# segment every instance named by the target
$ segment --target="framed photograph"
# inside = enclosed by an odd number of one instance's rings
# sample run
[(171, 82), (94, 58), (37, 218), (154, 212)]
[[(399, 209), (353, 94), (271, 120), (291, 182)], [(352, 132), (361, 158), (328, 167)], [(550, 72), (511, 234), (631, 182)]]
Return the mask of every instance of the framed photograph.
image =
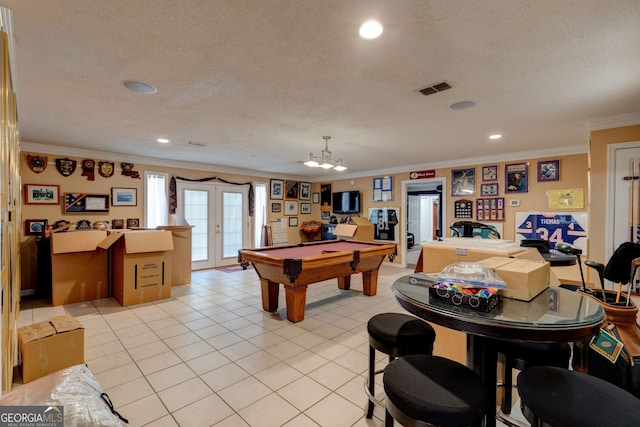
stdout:
[(285, 183), (285, 188), (286, 192), (285, 195), (285, 199), (293, 199), (297, 200), (299, 197), (299, 182), (297, 181), (291, 181), (287, 180)]
[(321, 213), (321, 220), (330, 220), (331, 215), (331, 211), (327, 210), (321, 210), (320, 215)]
[(298, 202), (296, 201), (285, 201), (284, 206), (285, 211), (284, 212), (285, 215), (297, 215), (298, 213)]
[(136, 228), (140, 227), (140, 222), (138, 218), (130, 218), (126, 220), (126, 228), (129, 229)]
[(137, 206), (137, 188), (121, 188), (111, 187), (111, 202), (112, 206)]
[(319, 204), (320, 200), (320, 193), (318, 192), (314, 192), (312, 195), (312, 203), (315, 204)]
[(60, 205), (60, 192), (59, 185), (29, 184), (24, 184), (24, 200), (25, 204)]
[(282, 203), (280, 202), (276, 202), (278, 203), (272, 203), (271, 206), (271, 212), (275, 213), (279, 213), (282, 212)]
[(299, 195), (299, 199), (302, 200), (311, 200), (311, 183), (307, 182), (300, 182)]
[(124, 229), (124, 220), (122, 219), (113, 219), (112, 222), (112, 229)]
[(546, 161), (541, 161), (537, 163), (537, 182), (555, 181), (559, 181), (560, 177), (560, 160), (548, 160)]
[(298, 217), (289, 217), (289, 221), (288, 223), (289, 227), (297, 227), (298, 225)]
[(505, 193), (517, 193), (528, 192), (528, 163), (517, 163), (515, 164), (509, 164), (505, 165)]
[(109, 213), (109, 195), (90, 194), (78, 193), (64, 193), (64, 213)]
[(480, 186), (480, 190), (481, 196), (497, 196), (499, 193), (499, 185), (496, 181), (496, 183), (482, 184)]
[(310, 214), (311, 212), (311, 204), (309, 203), (301, 203), (300, 206), (300, 210), (301, 214)]
[(43, 236), (46, 228), (48, 224), (48, 220), (44, 219), (26, 219), (25, 222), (25, 235)]
[(466, 197), (475, 195), (475, 168), (470, 168), (466, 169), (452, 170), (452, 196), (466, 196)]
[(330, 183), (326, 183), (324, 184), (320, 184), (320, 202), (321, 206), (326, 206), (330, 207), (332, 204), (332, 184)]
[(483, 166), (482, 169), (482, 181), (485, 182), (497, 181), (498, 179), (498, 166), (496, 165), (491, 165), (489, 166)]
[(271, 179), (270, 182), (270, 199), (280, 200), (284, 198), (284, 182), (283, 180)]

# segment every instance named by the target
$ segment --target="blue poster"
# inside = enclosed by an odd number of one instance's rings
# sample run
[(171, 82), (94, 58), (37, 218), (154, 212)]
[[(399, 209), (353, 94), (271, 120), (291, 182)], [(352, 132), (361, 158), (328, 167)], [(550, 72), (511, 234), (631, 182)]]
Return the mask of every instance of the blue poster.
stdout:
[(587, 246), (587, 232), (588, 228), (587, 213), (525, 213), (520, 212), (516, 214), (516, 242), (518, 243), (524, 239), (542, 239), (550, 242), (550, 247), (553, 249), (557, 243), (564, 242), (583, 250), (586, 254)]

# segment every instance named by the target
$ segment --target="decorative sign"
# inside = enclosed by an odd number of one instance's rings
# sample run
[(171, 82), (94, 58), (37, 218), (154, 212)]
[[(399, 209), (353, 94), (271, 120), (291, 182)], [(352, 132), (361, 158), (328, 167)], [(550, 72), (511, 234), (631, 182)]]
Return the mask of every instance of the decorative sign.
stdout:
[(82, 176), (86, 176), (88, 181), (94, 181), (95, 179), (95, 175), (94, 171), (95, 167), (95, 161), (91, 159), (86, 159), (82, 161)]
[(548, 206), (549, 209), (584, 209), (584, 192), (582, 188), (572, 188), (570, 189), (547, 190)]
[(65, 177), (67, 177), (73, 174), (76, 168), (76, 164), (77, 164), (76, 160), (72, 160), (68, 158), (57, 158), (56, 161), (56, 166), (59, 173)]
[(436, 176), (436, 170), (425, 170), (423, 171), (418, 171), (410, 172), (410, 179), (412, 180), (416, 179), (433, 178)]
[(369, 220), (374, 226), (374, 240), (397, 242), (399, 237), (397, 231), (399, 212), (399, 208), (369, 208)]
[(115, 166), (113, 162), (106, 162), (100, 161), (99, 164), (99, 174), (103, 177), (107, 178), (111, 177), (114, 173), (115, 169)]
[(546, 213), (516, 212), (515, 217), (516, 231), (515, 229), (516, 243), (520, 243), (524, 239), (538, 239), (549, 240), (551, 249), (555, 248), (556, 243), (564, 242), (581, 249), (585, 254), (587, 250), (588, 224), (588, 215), (586, 212), (562, 213), (554, 213), (550, 212)]

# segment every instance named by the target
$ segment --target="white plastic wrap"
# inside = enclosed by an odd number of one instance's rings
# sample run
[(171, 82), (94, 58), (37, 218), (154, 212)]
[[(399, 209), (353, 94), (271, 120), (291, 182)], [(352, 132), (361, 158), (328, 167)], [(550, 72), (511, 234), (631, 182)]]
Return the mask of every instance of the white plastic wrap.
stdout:
[(33, 381), (21, 386), (10, 393), (0, 398), (0, 406), (25, 406), (29, 405), (48, 406), (64, 405), (64, 427), (123, 426), (128, 425), (114, 413), (108, 404), (109, 400), (101, 397), (103, 391), (95, 377), (85, 364), (81, 364), (64, 369)]

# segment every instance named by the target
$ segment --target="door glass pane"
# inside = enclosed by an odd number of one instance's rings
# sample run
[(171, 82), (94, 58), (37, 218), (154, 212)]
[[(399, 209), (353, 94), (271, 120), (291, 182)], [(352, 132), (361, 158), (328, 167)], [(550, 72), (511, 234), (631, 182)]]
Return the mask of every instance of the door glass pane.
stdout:
[(233, 257), (237, 257), (238, 250), (242, 249), (243, 236), (242, 235), (242, 227), (243, 197), (242, 193), (237, 193), (223, 192), (222, 203), (223, 201), (223, 214), (222, 227), (223, 233), (222, 238), (223, 258)]
[(184, 195), (184, 207), (185, 219), (189, 225), (194, 226), (192, 229), (192, 262), (205, 261), (208, 259), (208, 191), (185, 190)]

